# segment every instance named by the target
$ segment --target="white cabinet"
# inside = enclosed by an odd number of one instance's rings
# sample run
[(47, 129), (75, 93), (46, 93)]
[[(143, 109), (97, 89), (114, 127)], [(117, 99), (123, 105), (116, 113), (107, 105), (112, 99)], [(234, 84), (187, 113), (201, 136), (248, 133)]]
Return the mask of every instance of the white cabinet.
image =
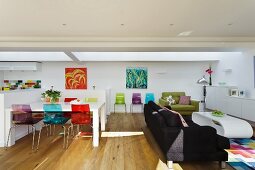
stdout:
[(227, 101), (227, 105), (226, 108), (227, 108), (225, 113), (238, 117), (242, 117), (242, 100), (240, 98), (234, 97), (229, 96)]
[(206, 108), (213, 110), (219, 110), (223, 112), (227, 112), (228, 99), (230, 87), (231, 88), (233, 87), (223, 86), (207, 86), (206, 104)]
[(242, 118), (253, 121), (255, 121), (255, 100), (253, 99), (242, 99)]

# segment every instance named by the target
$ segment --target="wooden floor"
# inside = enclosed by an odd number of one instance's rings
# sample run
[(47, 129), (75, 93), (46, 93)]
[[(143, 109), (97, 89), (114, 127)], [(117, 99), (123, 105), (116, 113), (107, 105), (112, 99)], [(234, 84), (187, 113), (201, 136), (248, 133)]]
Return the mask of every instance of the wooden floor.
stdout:
[[(133, 134), (129, 136), (123, 136), (123, 134), (119, 133), (114, 137), (101, 137), (99, 147), (95, 148), (92, 147), (92, 138), (81, 138), (70, 140), (71, 144), (67, 150), (62, 149), (62, 136), (57, 136), (47, 137), (46, 132), (42, 133), (41, 144), (38, 152), (32, 152), (31, 147), (31, 142), (32, 136), (29, 135), (17, 141), (15, 145), (7, 150), (0, 149), (0, 170), (11, 169), (28, 170), (32, 169), (45, 170), (43, 169), (56, 170), (78, 170), (80, 169), (87, 170), (144, 170), (167, 169), (164, 163), (165, 159), (157, 144), (145, 124), (143, 114), (132, 114), (116, 113), (109, 116), (105, 135), (109, 135), (109, 132), (133, 132)], [(183, 170), (216, 170), (220, 169), (218, 162), (187, 162), (183, 163), (179, 163)], [(176, 164), (174, 168), (179, 170), (178, 164)], [(232, 168), (227, 165), (227, 169), (232, 169)], [(134, 132), (138, 132), (141, 134), (136, 134)]]

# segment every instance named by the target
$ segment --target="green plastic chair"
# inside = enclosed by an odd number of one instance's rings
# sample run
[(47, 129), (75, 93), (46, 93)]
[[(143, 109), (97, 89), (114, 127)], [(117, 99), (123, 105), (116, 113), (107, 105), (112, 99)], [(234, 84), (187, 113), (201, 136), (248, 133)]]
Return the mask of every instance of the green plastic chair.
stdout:
[(125, 107), (125, 114), (126, 112), (126, 107), (125, 98), (125, 94), (123, 93), (116, 93), (116, 98), (114, 106), (114, 112), (115, 114), (115, 109), (116, 105), (124, 105)]
[(98, 102), (98, 98), (85, 98), (85, 102)]

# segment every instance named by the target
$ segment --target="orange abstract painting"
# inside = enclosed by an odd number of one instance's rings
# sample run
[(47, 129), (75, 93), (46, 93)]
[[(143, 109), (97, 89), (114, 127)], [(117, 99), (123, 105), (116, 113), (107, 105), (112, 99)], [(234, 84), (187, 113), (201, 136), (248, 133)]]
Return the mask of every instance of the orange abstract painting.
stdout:
[(87, 68), (65, 68), (65, 88), (68, 89), (87, 89)]

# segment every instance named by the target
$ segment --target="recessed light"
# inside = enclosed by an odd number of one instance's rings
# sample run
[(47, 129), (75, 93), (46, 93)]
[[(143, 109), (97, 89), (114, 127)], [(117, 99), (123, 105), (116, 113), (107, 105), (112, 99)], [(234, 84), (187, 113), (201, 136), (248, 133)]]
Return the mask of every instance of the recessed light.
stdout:
[(68, 24), (63, 23), (62, 26), (66, 26)]
[(184, 31), (186, 32), (182, 32), (177, 35), (179, 36), (188, 36), (194, 31)]
[(170, 26), (174, 26), (174, 24), (169, 24)]
[(124, 26), (124, 24), (121, 24), (121, 26)]
[(234, 24), (232, 23), (228, 23), (228, 26), (232, 26)]

